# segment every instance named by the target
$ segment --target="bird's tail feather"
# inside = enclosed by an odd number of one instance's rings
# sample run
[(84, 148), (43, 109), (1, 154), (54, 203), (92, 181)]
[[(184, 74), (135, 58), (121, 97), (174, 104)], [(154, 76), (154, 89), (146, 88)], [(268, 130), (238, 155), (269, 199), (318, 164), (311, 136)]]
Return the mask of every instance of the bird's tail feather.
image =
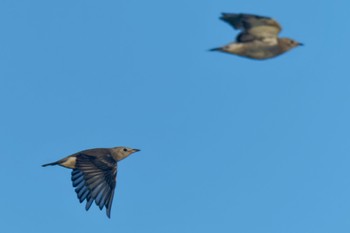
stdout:
[(42, 167), (51, 166), (60, 164), (57, 162), (51, 162), (53, 163), (49, 163), (42, 165)]
[(219, 47), (215, 48), (209, 49), (209, 51), (222, 51), (222, 47)]

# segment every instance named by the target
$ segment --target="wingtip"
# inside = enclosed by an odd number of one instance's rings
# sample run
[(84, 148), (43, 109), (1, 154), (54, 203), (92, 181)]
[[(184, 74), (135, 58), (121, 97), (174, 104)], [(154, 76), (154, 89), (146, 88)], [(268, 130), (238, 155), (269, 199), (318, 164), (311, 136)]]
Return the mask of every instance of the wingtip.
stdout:
[(106, 209), (106, 214), (109, 219), (111, 218), (111, 213), (110, 209)]

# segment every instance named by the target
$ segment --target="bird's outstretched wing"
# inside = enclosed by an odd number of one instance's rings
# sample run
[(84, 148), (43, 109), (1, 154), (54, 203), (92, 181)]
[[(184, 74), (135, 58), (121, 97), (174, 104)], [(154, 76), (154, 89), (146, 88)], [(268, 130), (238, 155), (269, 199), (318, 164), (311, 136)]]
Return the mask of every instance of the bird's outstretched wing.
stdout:
[(249, 42), (255, 40), (277, 40), (278, 34), (282, 29), (278, 22), (271, 18), (267, 17), (248, 14), (223, 13), (220, 19), (228, 23), (235, 28), (242, 31), (237, 37), (237, 42)]
[(103, 206), (107, 207), (106, 208), (106, 215), (110, 218), (111, 207), (114, 195), (114, 191), (116, 186), (117, 165), (115, 160), (107, 155), (102, 158), (88, 155), (84, 154), (78, 154), (76, 162), (76, 167), (77, 168), (73, 169), (71, 179), (79, 200), (81, 202), (86, 201), (86, 209), (87, 211), (95, 200), (96, 205), (102, 210)]

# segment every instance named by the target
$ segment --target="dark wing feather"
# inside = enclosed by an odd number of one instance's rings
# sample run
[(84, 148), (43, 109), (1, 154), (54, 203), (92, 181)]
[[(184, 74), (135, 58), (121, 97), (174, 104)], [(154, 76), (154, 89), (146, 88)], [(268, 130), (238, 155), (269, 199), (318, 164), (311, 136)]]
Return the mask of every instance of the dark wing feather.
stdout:
[(221, 19), (228, 23), (236, 29), (240, 30), (243, 32), (237, 36), (237, 42), (249, 42), (255, 40), (263, 40), (266, 38), (270, 39), (271, 38), (277, 38), (278, 34), (282, 29), (278, 22), (271, 18), (267, 17), (248, 14), (223, 13)]
[(107, 155), (97, 157), (84, 154), (78, 154), (76, 162), (76, 168), (72, 172), (72, 182), (80, 202), (86, 201), (86, 205), (85, 207), (87, 211), (91, 206), (94, 201), (98, 207), (102, 210), (103, 206), (105, 206), (107, 215), (110, 219), (111, 208), (116, 184), (117, 164), (115, 160), (111, 156)]

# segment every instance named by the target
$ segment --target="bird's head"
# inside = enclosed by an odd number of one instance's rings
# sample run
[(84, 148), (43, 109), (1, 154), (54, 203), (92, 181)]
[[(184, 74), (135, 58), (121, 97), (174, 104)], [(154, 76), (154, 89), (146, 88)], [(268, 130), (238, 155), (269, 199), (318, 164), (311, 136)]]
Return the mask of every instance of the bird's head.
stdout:
[(298, 46), (303, 46), (303, 43), (301, 43), (289, 38), (280, 38), (279, 41), (279, 43), (281, 47), (284, 51), (286, 51)]
[(113, 154), (112, 156), (118, 160), (116, 161), (119, 161), (127, 157), (133, 153), (140, 151), (139, 149), (134, 149), (126, 147), (114, 147), (112, 150), (112, 154)]

